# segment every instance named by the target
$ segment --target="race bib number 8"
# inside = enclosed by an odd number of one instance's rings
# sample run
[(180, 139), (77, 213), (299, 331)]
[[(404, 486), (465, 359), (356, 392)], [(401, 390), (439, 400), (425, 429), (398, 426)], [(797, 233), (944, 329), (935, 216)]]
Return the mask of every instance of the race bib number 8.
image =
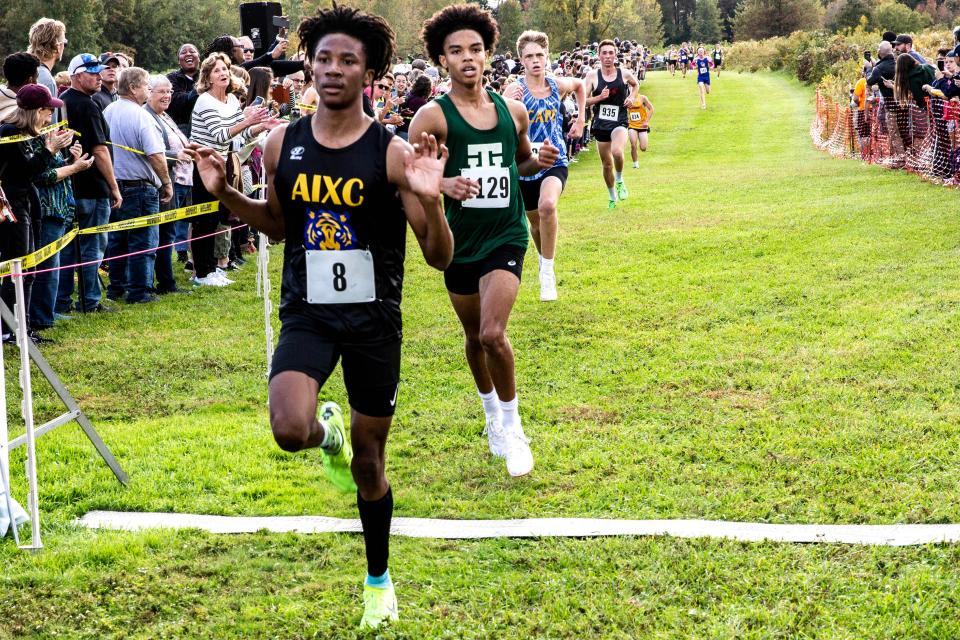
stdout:
[(463, 202), (462, 207), (467, 208), (506, 208), (510, 202), (510, 172), (508, 167), (479, 167), (477, 168), (463, 168), (460, 175), (473, 181), (479, 182), (480, 188), (476, 196)]
[(313, 304), (340, 304), (373, 302), (376, 298), (373, 257), (369, 250), (349, 250), (345, 251), (325, 250), (306, 250), (307, 279), (307, 302)]
[(610, 121), (619, 121), (619, 106), (613, 105), (601, 105), (599, 112), (599, 119)]

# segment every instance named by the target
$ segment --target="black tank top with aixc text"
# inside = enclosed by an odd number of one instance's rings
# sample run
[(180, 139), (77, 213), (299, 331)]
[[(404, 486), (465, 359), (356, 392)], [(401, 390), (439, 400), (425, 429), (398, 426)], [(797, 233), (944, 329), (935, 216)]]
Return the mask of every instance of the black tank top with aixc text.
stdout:
[[(290, 124), (285, 133), (274, 181), (275, 189), (283, 210), (286, 231), (280, 313), (281, 321), (287, 313), (306, 314), (316, 322), (318, 331), (333, 340), (361, 341), (399, 338), (401, 334), (401, 316), (400, 309), (406, 239), (406, 220), (397, 189), (387, 181), (387, 150), (393, 135), (375, 121), (355, 143), (339, 149), (325, 148), (313, 137), (310, 115)], [(372, 254), (376, 298), (371, 302), (336, 304), (314, 304), (307, 301), (307, 251), (346, 251), (366, 249)]]
[(628, 94), (628, 87), (623, 78), (622, 70), (618, 67), (616, 71), (616, 76), (614, 80), (608, 82), (603, 76), (602, 70), (597, 69), (597, 85), (592, 93), (593, 97), (599, 96), (605, 88), (609, 89), (608, 97), (594, 105), (594, 116), (591, 126), (593, 130), (612, 130), (618, 127), (627, 127), (628, 119), (626, 108), (624, 104)]

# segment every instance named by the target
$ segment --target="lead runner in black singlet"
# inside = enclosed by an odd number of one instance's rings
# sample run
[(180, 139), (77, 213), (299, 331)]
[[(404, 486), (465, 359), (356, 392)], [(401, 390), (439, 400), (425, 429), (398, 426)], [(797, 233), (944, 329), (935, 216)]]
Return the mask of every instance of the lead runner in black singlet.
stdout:
[[(264, 160), (269, 197), (266, 202), (249, 199), (226, 185), (222, 160), (208, 148), (192, 151), (205, 186), (244, 221), (276, 238), (286, 238), (280, 312), (282, 326), (269, 386), (271, 428), (278, 445), (289, 452), (320, 446), (328, 476), (338, 488), (356, 491), (367, 556), (362, 627), (376, 628), (386, 619), (397, 619), (396, 597), (387, 566), (393, 499), (384, 471), (384, 449), (397, 398), (400, 362), (401, 320), (400, 310), (406, 228), (409, 222), (428, 264), (442, 271), (452, 261), (453, 241), (439, 193), (447, 151), (432, 136), (422, 135), (415, 147), (389, 133), (362, 110), (362, 90), (387, 71), (394, 52), (394, 33), (382, 18), (336, 5), (302, 22), (297, 33), (313, 69), (320, 100), (316, 113), (273, 131), (266, 142)], [(317, 416), (318, 393), (340, 360), (351, 410), (350, 433), (344, 431), (339, 406), (328, 401)]]
[(602, 164), (603, 176), (608, 192), (608, 209), (615, 209), (617, 200), (624, 200), (630, 195), (623, 179), (624, 149), (628, 136), (628, 123), (627, 110), (633, 103), (633, 97), (639, 90), (639, 84), (632, 72), (616, 65), (617, 55), (617, 46), (612, 40), (605, 40), (600, 43), (598, 53), (601, 65), (599, 69), (590, 71), (586, 77), (587, 93), (586, 106), (595, 108), (590, 132), (598, 143), (598, 151)]

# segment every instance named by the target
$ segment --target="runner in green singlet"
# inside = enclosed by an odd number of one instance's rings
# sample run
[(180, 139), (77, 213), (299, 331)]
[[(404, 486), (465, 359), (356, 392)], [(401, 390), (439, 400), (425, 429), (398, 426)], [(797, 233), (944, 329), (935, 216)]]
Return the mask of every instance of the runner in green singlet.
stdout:
[(519, 188), (518, 175), (531, 176), (555, 163), (560, 150), (546, 141), (535, 156), (526, 133), (530, 122), (525, 105), (482, 88), (484, 62), (493, 51), (500, 33), (489, 12), (474, 5), (453, 5), (438, 12), (424, 23), (422, 35), (429, 56), (449, 72), (452, 90), (419, 110), (410, 126), (411, 139), (429, 133), (450, 149), (443, 182), (446, 215), (454, 236), (454, 257), (444, 276), (451, 302), (464, 328), (466, 357), (483, 404), (491, 454), (506, 458), (507, 471), (513, 476), (523, 476), (533, 469), (533, 459), (518, 413), (513, 350), (505, 331), (519, 288), (524, 256), (529, 241), (527, 221)]

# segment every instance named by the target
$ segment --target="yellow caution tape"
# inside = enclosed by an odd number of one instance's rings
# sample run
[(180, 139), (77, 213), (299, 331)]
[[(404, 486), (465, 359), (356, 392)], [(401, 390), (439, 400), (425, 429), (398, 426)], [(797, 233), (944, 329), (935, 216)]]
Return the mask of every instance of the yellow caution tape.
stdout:
[[(29, 269), (44, 261), (61, 250), (77, 235), (85, 235), (140, 228), (156, 225), (219, 211), (219, 202), (214, 201), (149, 215), (118, 222), (87, 228), (81, 230), (73, 229), (61, 238), (35, 252), (19, 258), (24, 269)], [(0, 277), (8, 276), (11, 272), (12, 260), (0, 263)]]
[(128, 151), (137, 154), (145, 156), (147, 155), (145, 152), (116, 143), (110, 141), (106, 141), (106, 144)]
[(297, 107), (301, 108), (302, 109), (308, 109), (314, 111), (318, 110), (317, 109), (317, 105), (310, 105), (303, 103), (297, 103)]
[[(67, 126), (67, 120), (42, 127), (37, 135), (30, 135), (26, 134), (11, 136), (0, 138), (0, 144), (9, 144), (27, 141), (41, 136), (53, 131)], [(67, 129), (79, 137), (79, 133), (71, 129)]]
[(219, 211), (219, 202), (209, 202), (145, 216), (83, 229), (79, 233), (84, 235), (141, 228), (215, 212)]
[[(21, 261), (23, 269), (29, 269), (43, 262), (63, 249), (79, 233), (75, 228), (57, 240), (30, 254), (19, 259)], [(0, 277), (10, 276), (12, 269), (12, 261), (8, 261), (0, 264)]]

